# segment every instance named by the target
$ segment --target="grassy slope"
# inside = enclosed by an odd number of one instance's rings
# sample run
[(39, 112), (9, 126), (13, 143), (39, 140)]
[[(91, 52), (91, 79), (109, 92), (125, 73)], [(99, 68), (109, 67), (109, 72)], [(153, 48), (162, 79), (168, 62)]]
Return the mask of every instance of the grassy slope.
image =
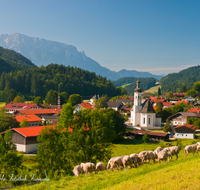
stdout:
[[(190, 153), (186, 159), (184, 155), (184, 149), (179, 154), (179, 159), (176, 161), (171, 161), (167, 163), (158, 164), (157, 162), (143, 165), (138, 168), (127, 169), (126, 171), (107, 171), (101, 172), (97, 174), (92, 173), (92, 174), (86, 176), (82, 174), (79, 178), (72, 176), (66, 176), (58, 180), (51, 180), (49, 183), (51, 189), (83, 189), (87, 190), (100, 189), (106, 188), (107, 189), (124, 189), (124, 185), (128, 189), (168, 189), (167, 187), (174, 189), (199, 189), (199, 183), (196, 182), (200, 179), (200, 170), (198, 166), (200, 161), (200, 155), (195, 154), (194, 158)], [(166, 143), (167, 142), (160, 144), (139, 144), (135, 145), (125, 144), (117, 144), (113, 145), (113, 151), (112, 156), (125, 155), (125, 154), (138, 153), (143, 150), (154, 150), (156, 147)], [(19, 187), (16, 189), (49, 189), (46, 181), (41, 183), (33, 186), (27, 186)], [(191, 144), (193, 140), (184, 140), (182, 145)], [(189, 185), (189, 179), (191, 184), (195, 184), (195, 186)], [(175, 145), (175, 143), (172, 144)]]
[(0, 102), (0, 107), (4, 107), (5, 106), (5, 102)]
[(133, 83), (128, 83), (130, 84), (125, 84), (120, 87), (123, 87), (124, 88), (129, 85)]
[(158, 91), (158, 87), (162, 88), (161, 87), (160, 85), (157, 85), (145, 91), (146, 92), (154, 93), (152, 92), (156, 91), (157, 92)]

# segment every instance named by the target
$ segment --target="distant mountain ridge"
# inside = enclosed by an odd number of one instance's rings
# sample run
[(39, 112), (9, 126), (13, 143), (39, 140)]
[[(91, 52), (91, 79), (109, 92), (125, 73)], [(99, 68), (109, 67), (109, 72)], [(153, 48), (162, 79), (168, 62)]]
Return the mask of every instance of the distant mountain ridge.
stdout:
[(74, 46), (61, 43), (33, 37), (29, 37), (22, 34), (17, 33), (10, 35), (6, 34), (0, 35), (0, 46), (5, 48), (12, 49), (20, 53), (29, 59), (38, 66), (42, 66), (42, 65), (46, 66), (52, 63), (62, 64), (66, 66), (68, 65), (90, 71), (90, 72), (94, 72), (98, 75), (103, 76), (113, 81), (123, 77), (152, 77), (158, 79), (162, 78), (162, 75), (154, 75), (150, 73), (146, 72), (140, 72), (133, 70), (126, 70), (124, 69), (118, 72), (112, 71), (102, 66), (97, 62), (90, 58), (85, 55), (84, 51), (78, 52), (76, 47)]

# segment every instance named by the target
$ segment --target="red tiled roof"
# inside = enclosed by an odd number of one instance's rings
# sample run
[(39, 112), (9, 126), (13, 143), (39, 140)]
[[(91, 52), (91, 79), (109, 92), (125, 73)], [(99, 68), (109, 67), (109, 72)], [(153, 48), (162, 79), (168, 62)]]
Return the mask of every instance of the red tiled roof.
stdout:
[(33, 122), (38, 121), (42, 121), (42, 119), (41, 119), (35, 115), (33, 114), (31, 115), (19, 115), (15, 116), (15, 119), (19, 122), (21, 122), (23, 119), (27, 119), (27, 122)]
[(124, 108), (124, 110), (130, 111), (132, 108)]
[(26, 103), (10, 103), (6, 105), (3, 107), (7, 109), (12, 109), (10, 108), (15, 109), (30, 109), (32, 107), (37, 105), (38, 104)]
[(38, 133), (42, 132), (40, 131), (46, 127), (47, 126), (36, 126), (34, 127), (30, 127), (18, 128), (14, 128), (10, 129), (13, 130), (19, 133), (25, 137), (30, 137), (37, 136), (41, 135)]
[[(45, 129), (46, 126), (34, 126), (36, 127), (30, 127), (18, 128), (14, 128), (10, 129), (13, 130), (19, 133), (25, 137), (30, 137), (39, 136), (41, 131), (43, 130), (41, 129)], [(68, 128), (68, 131), (71, 132), (74, 130), (72, 128)], [(48, 125), (51, 127), (55, 127), (55, 125)], [(85, 130), (86, 131), (90, 129), (87, 128), (83, 130)]]
[(189, 101), (184, 101), (180, 100), (176, 103), (178, 104), (182, 102), (183, 104), (187, 104), (188, 102)]
[(96, 109), (92, 106), (93, 105), (87, 102), (85, 104), (84, 102), (80, 104), (82, 107), (89, 109)]
[(183, 127), (187, 127), (190, 128), (194, 130), (197, 130), (198, 128), (192, 125), (188, 124), (182, 124), (184, 125), (180, 125), (173, 128), (175, 129)]
[(194, 112), (195, 113), (200, 112), (200, 109), (196, 108), (191, 108), (186, 112)]
[(163, 102), (163, 106), (169, 106), (174, 105), (174, 103), (168, 102)]
[(57, 109), (38, 109), (24, 110), (19, 110), (20, 113), (23, 113), (28, 115), (33, 114), (48, 114), (61, 113), (61, 109), (55, 108)]

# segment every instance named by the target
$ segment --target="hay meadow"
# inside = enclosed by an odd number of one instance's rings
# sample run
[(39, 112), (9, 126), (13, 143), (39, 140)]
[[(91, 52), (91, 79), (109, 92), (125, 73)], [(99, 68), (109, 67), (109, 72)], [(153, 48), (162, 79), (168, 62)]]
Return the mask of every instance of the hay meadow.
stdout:
[[(123, 189), (200, 189), (200, 171), (199, 167), (200, 163), (200, 154), (196, 153), (194, 157), (189, 153), (186, 159), (184, 153), (184, 149), (183, 147), (179, 154), (179, 159), (177, 160), (173, 156), (173, 160), (169, 162), (162, 162), (162, 164), (158, 164), (157, 161), (145, 164), (137, 168), (127, 168), (126, 170), (114, 171), (113, 172), (109, 171), (100, 172), (96, 174), (94, 173), (87, 175), (83, 174), (79, 177), (72, 176), (68, 175), (64, 175), (60, 178), (42, 182), (38, 184), (29, 186), (25, 185), (19, 186), (12, 189), (28, 189), (32, 190), (39, 189), (37, 190), (54, 189), (67, 189), (72, 190), (79, 189), (83, 190), (106, 189), (120, 190)], [(125, 154), (138, 153), (144, 150), (155, 150), (156, 147), (161, 146), (165, 146), (167, 142), (162, 142), (155, 144), (146, 144), (134, 141), (130, 140), (126, 140), (121, 143), (117, 144), (113, 144), (112, 150), (112, 156), (127, 155)], [(195, 143), (199, 140), (181, 140), (182, 146)], [(34, 157), (24, 160), (25, 165), (31, 167), (32, 164), (34, 164)], [(172, 141), (172, 145), (176, 145), (177, 141)]]

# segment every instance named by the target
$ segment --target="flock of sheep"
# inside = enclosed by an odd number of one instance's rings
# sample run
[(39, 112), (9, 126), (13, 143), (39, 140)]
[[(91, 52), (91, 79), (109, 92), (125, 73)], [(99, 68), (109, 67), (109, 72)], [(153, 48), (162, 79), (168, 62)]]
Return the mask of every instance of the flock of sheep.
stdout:
[[(118, 170), (120, 168), (124, 168), (124, 169), (128, 166), (132, 167), (132, 163), (136, 168), (140, 165), (144, 164), (145, 161), (155, 161), (156, 158), (160, 164), (160, 161), (168, 161), (174, 157), (171, 156), (176, 155), (176, 159), (178, 159), (178, 155), (180, 150), (181, 150), (181, 147), (176, 146), (172, 146), (172, 147), (163, 148), (159, 147), (157, 147), (155, 151), (143, 151), (138, 154), (133, 154), (124, 156), (120, 156), (111, 158), (108, 162), (107, 167), (102, 163), (97, 163), (95, 167), (95, 164), (89, 162), (85, 163), (81, 163), (81, 164), (74, 167), (73, 172), (77, 177), (82, 173), (86, 173), (84, 174), (90, 173), (94, 171), (96, 172), (110, 169), (111, 171), (114, 169)], [(195, 150), (200, 151), (200, 142), (198, 142), (194, 145), (189, 145), (185, 146), (185, 157), (186, 157), (188, 153), (192, 153), (194, 157)]]

